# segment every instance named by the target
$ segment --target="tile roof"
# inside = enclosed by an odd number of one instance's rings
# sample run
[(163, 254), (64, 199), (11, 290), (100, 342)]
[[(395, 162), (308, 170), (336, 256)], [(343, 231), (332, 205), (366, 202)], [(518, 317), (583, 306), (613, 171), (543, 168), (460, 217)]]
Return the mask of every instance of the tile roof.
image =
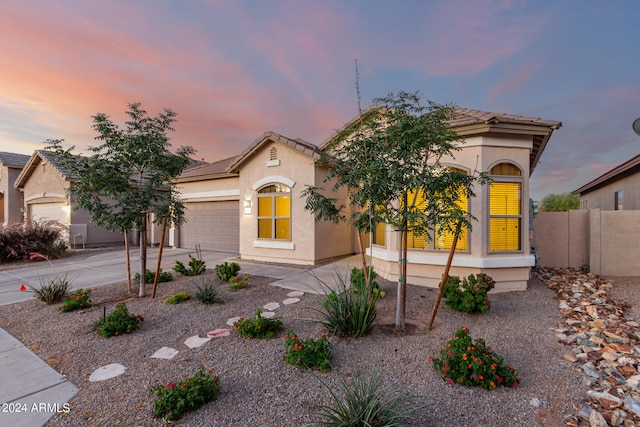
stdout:
[(562, 126), (561, 122), (532, 117), (502, 113), (491, 112), (455, 107), (455, 117), (449, 121), (450, 126), (453, 128), (469, 125), (480, 124), (507, 124), (532, 125), (546, 127), (553, 129), (558, 129)]
[(579, 195), (593, 191), (603, 186), (638, 172), (640, 172), (640, 155), (638, 155), (617, 166), (581, 187), (573, 191), (572, 194)]
[(215, 162), (190, 168), (184, 171), (177, 179), (179, 181), (183, 181), (187, 178), (200, 177), (208, 177), (218, 175), (222, 175), (227, 174), (228, 167), (239, 157), (237, 156), (232, 157)]
[(13, 167), (22, 168), (26, 165), (29, 160), (31, 156), (27, 155), (14, 153), (4, 152), (0, 152), (0, 164)]

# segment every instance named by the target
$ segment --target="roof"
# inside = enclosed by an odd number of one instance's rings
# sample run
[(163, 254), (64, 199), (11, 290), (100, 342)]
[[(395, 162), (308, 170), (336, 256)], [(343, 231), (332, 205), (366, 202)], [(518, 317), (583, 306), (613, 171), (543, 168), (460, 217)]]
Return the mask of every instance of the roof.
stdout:
[(616, 181), (639, 172), (640, 172), (640, 154), (617, 166), (581, 187), (571, 193), (578, 196), (595, 190)]
[(14, 186), (17, 188), (23, 187), (26, 180), (41, 161), (43, 161), (49, 165), (58, 175), (66, 181), (72, 181), (78, 178), (69, 171), (69, 170), (63, 167), (61, 162), (54, 157), (53, 153), (43, 150), (36, 150), (30, 158), (16, 179)]
[(0, 164), (6, 166), (18, 168), (22, 168), (26, 165), (29, 160), (31, 156), (27, 155), (14, 153), (4, 152), (0, 152)]
[(218, 178), (226, 176), (232, 176), (227, 171), (230, 165), (236, 160), (238, 156), (232, 157), (215, 162), (190, 168), (184, 171), (175, 181), (176, 182), (192, 181), (194, 177), (199, 180), (213, 178)]

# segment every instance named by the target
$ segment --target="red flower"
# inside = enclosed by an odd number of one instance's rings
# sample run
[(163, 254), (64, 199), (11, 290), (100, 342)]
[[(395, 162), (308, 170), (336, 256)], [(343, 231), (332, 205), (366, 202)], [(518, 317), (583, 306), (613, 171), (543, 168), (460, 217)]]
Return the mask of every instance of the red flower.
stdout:
[(183, 383), (182, 386), (183, 389), (187, 387), (187, 384), (185, 383)]

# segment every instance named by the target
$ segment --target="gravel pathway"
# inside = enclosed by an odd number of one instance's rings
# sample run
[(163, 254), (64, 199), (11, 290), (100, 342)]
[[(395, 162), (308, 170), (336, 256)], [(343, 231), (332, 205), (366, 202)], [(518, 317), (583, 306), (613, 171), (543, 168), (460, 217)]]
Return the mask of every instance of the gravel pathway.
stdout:
[[(157, 382), (177, 381), (196, 372), (201, 364), (213, 370), (221, 378), (221, 392), (218, 399), (183, 417), (175, 425), (194, 426), (299, 426), (310, 420), (306, 414), (330, 396), (323, 383), (331, 386), (357, 369), (368, 371), (377, 366), (388, 387), (408, 389), (428, 403), (412, 426), (561, 426), (566, 416), (580, 408), (587, 389), (579, 383), (580, 374), (563, 357), (567, 348), (558, 342), (553, 329), (561, 319), (554, 293), (533, 278), (527, 292), (492, 295), (492, 310), (479, 316), (456, 312), (441, 304), (433, 329), (430, 333), (423, 328), (431, 314), (436, 291), (408, 285), (407, 300), (408, 334), (396, 335), (390, 325), (395, 313), (395, 283), (378, 280), (387, 295), (380, 301), (378, 323), (370, 335), (359, 339), (339, 339), (332, 336), (334, 369), (325, 374), (300, 370), (283, 362), (284, 333), (271, 340), (248, 340), (234, 332), (228, 337), (215, 338), (201, 347), (190, 349), (183, 342), (189, 337), (226, 327), (227, 319), (236, 316), (251, 317), (256, 309), (270, 302), (281, 303), (275, 313), (282, 318), (285, 329), (292, 329), (302, 338), (319, 337), (324, 329), (318, 324), (303, 319), (318, 318), (319, 298), (306, 293), (297, 304), (282, 305), (290, 290), (267, 285), (272, 279), (252, 276), (246, 289), (233, 292), (221, 286), (224, 305), (203, 305), (194, 298), (178, 305), (164, 304), (163, 299), (176, 292), (185, 290), (192, 294), (195, 289), (193, 279), (178, 277), (176, 281), (160, 284), (157, 298), (137, 298), (127, 294), (125, 283), (93, 289), (93, 308), (79, 312), (59, 313), (59, 305), (48, 306), (36, 300), (0, 307), (0, 325), (81, 389), (70, 403), (70, 413), (54, 415), (48, 426), (162, 426), (164, 422), (151, 417), (153, 399), (148, 389)], [(500, 388), (493, 391), (449, 385), (441, 379), (428, 361), (429, 356), (436, 357), (456, 330), (463, 325), (469, 327), (473, 339), (481, 338), (523, 378), (518, 388)], [(130, 335), (104, 339), (92, 330), (92, 323), (102, 316), (104, 306), (109, 313), (120, 300), (126, 302), (130, 312), (144, 316), (141, 329)], [(98, 367), (117, 362), (127, 368), (124, 374), (106, 381), (89, 382), (89, 377)], [(170, 360), (149, 358), (163, 346), (179, 350), (178, 356)], [(213, 271), (207, 271), (205, 277), (214, 281)], [(540, 408), (531, 404), (535, 398), (542, 402)]]

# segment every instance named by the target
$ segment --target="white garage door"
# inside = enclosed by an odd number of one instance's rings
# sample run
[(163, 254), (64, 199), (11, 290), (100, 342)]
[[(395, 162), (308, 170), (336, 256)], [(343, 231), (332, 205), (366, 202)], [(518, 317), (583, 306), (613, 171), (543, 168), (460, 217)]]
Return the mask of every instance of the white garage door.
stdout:
[(219, 202), (195, 202), (185, 203), (185, 217), (187, 221), (180, 226), (180, 248), (194, 248), (198, 243), (202, 249), (236, 253), (239, 251), (239, 201), (221, 201)]
[(42, 220), (55, 220), (65, 225), (68, 225), (67, 214), (67, 209), (66, 205), (63, 201), (62, 203), (38, 203), (29, 205), (30, 214), (30, 218), (37, 221)]

